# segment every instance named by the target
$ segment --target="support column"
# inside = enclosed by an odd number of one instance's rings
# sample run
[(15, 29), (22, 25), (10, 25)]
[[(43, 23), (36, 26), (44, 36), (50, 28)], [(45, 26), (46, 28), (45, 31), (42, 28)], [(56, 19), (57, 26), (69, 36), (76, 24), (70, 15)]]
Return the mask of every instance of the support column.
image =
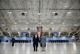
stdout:
[(9, 35), (10, 37), (11, 35), (10, 31), (9, 33), (8, 31)]
[(20, 36), (20, 32), (18, 32), (19, 37)]
[(29, 30), (29, 38), (31, 36), (31, 32)]
[(61, 34), (61, 33), (60, 31), (58, 36), (62, 35)]
[(50, 33), (52, 32), (49, 32), (49, 36), (50, 38)]

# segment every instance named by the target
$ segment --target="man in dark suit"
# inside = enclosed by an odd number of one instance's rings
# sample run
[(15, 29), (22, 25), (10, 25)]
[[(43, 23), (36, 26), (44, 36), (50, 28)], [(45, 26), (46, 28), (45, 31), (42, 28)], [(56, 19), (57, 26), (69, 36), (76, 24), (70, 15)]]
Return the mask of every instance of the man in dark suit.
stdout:
[(37, 51), (39, 39), (37, 35), (36, 35), (34, 36), (33, 37), (33, 45), (34, 51)]
[(12, 48), (14, 46), (15, 38), (12, 38)]

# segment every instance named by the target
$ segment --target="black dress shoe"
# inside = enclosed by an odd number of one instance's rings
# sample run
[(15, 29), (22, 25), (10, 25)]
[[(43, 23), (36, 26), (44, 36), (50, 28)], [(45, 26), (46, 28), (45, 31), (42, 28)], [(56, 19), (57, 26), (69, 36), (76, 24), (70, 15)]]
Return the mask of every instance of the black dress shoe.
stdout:
[(37, 53), (37, 48), (36, 51)]
[(35, 49), (34, 52), (36, 51)]

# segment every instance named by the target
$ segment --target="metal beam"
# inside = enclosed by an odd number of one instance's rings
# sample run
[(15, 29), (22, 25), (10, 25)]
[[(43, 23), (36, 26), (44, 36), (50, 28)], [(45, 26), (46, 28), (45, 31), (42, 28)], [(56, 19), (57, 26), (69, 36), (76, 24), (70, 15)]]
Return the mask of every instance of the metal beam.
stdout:
[(41, 1), (39, 0), (39, 12), (40, 14), (41, 5)]
[(80, 9), (48, 9), (51, 10), (80, 10)]
[(18, 9), (0, 9), (1, 10), (31, 10), (29, 9), (20, 9), (16, 8)]

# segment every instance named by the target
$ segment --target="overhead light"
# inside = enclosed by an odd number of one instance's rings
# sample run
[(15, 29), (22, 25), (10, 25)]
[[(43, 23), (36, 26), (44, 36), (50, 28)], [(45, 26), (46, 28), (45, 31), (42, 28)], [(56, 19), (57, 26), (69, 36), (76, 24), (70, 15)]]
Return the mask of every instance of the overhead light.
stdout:
[(3, 26), (7, 26), (5, 24), (1, 24)]
[(41, 15), (41, 13), (38, 13), (38, 15)]
[(16, 22), (13, 24), (18, 24)]
[(25, 13), (23, 12), (20, 14), (23, 16), (25, 16)]
[(18, 34), (20, 33), (19, 31)]
[(74, 24), (74, 26), (78, 26), (78, 24)]
[(23, 12), (26, 13), (28, 12)]
[(52, 21), (50, 24), (54, 24)]
[(55, 13), (55, 16), (59, 14), (57, 13)]
[(66, 23), (63, 22), (62, 24), (64, 25)]
[(59, 14), (56, 12), (51, 12), (56, 16)]
[(8, 12), (10, 14), (13, 12)]
[(73, 12), (67, 12), (67, 14), (71, 14)]
[(28, 29), (26, 28), (25, 28), (26, 30)]
[(67, 6), (67, 5), (63, 7), (65, 8), (69, 7)]
[(26, 24), (29, 24), (27, 21)]
[(51, 13), (55, 13), (57, 12), (53, 12)]

